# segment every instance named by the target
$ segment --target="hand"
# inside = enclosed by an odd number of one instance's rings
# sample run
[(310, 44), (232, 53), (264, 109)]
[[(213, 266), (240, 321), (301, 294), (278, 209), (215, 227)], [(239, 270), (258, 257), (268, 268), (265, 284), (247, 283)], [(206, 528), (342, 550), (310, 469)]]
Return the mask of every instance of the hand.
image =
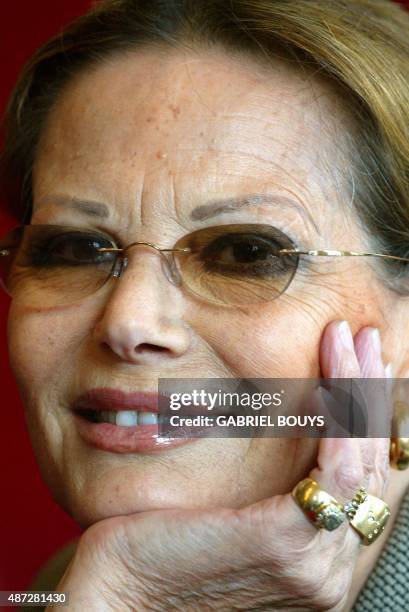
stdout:
[[(90, 527), (81, 537), (75, 556), (56, 590), (69, 592), (69, 609), (73, 611), (178, 610), (188, 611), (277, 610), (281, 609), (293, 611), (312, 610), (340, 611), (344, 609), (360, 547), (360, 538), (346, 521), (334, 531), (317, 530), (304, 515), (289, 494), (270, 498), (238, 510), (224, 509), (197, 511), (176, 510), (154, 511), (103, 520)], [(351, 499), (361, 484), (372, 494), (383, 498), (389, 473), (389, 439), (324, 438), (320, 441), (316, 468), (310, 474), (322, 488), (343, 503)], [(355, 336), (355, 344), (347, 335), (340, 341), (340, 324), (334, 321), (324, 331), (320, 349), (322, 377), (328, 378), (355, 377), (377, 378), (385, 376), (380, 350), (371, 328), (364, 328)]]

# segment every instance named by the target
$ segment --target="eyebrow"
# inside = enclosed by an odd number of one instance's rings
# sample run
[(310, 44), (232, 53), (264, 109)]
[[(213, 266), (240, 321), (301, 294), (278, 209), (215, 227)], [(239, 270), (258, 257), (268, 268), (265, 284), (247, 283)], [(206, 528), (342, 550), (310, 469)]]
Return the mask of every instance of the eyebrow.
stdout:
[(268, 204), (274, 206), (284, 206), (292, 208), (298, 211), (303, 217), (308, 219), (314, 227), (318, 234), (320, 233), (317, 225), (308, 210), (295, 200), (283, 195), (259, 194), (250, 194), (236, 198), (230, 198), (212, 201), (203, 205), (198, 206), (191, 211), (190, 216), (191, 220), (206, 220), (216, 215), (226, 212), (233, 212), (240, 209), (263, 204)]
[(48, 196), (40, 201), (39, 207), (44, 206), (47, 204), (56, 204), (56, 205), (74, 209), (88, 216), (102, 218), (109, 218), (110, 214), (108, 206), (100, 202), (92, 200), (86, 200), (74, 197), (70, 197), (61, 195), (57, 195), (53, 196)]
[[(190, 212), (190, 219), (199, 221), (206, 220), (219, 214), (226, 212), (233, 212), (240, 209), (263, 204), (268, 204), (274, 206), (284, 206), (292, 208), (298, 211), (303, 217), (308, 219), (318, 233), (321, 233), (314, 220), (307, 209), (296, 201), (286, 196), (281, 195), (261, 194), (250, 194), (241, 197), (218, 199), (196, 207)], [(88, 216), (95, 218), (110, 218), (110, 212), (106, 204), (92, 200), (87, 200), (60, 195), (46, 197), (40, 201), (39, 207), (48, 204), (54, 204), (74, 209)]]

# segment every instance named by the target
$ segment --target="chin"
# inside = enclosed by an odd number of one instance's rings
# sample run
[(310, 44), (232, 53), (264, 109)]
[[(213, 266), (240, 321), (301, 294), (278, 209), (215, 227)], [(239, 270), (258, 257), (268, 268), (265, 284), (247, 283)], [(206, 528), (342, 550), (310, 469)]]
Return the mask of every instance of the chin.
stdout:
[(132, 480), (128, 478), (126, 484), (117, 481), (119, 476), (115, 473), (110, 475), (106, 474), (97, 479), (92, 483), (87, 483), (79, 490), (70, 490), (68, 494), (59, 497), (57, 501), (62, 507), (81, 527), (85, 528), (99, 521), (110, 518), (155, 510), (176, 509), (199, 509), (208, 506), (201, 500), (196, 500), (191, 491), (179, 490), (169, 482), (155, 485), (141, 479)]

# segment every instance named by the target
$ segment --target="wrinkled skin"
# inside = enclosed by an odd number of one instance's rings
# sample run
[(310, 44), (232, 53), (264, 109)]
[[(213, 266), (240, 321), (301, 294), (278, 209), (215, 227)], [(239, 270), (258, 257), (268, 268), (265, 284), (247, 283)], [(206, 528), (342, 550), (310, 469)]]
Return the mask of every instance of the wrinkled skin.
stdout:
[[(156, 389), (158, 377), (299, 377), (368, 375), (372, 368), (383, 377), (383, 364), (393, 361), (395, 376), (407, 371), (408, 362), (402, 329), (409, 324), (402, 300), (385, 288), (371, 262), (345, 259), (303, 264), (285, 295), (263, 306), (224, 309), (203, 302), (165, 280), (157, 254), (141, 250), (132, 257), (123, 279), (77, 304), (55, 309), (31, 309), (12, 303), (8, 325), (10, 360), (26, 409), (28, 424), (39, 465), (56, 499), (75, 519), (101, 536), (94, 523), (120, 515), (133, 515), (136, 523), (125, 522), (118, 531), (128, 542), (136, 574), (143, 559), (143, 534), (152, 533), (155, 514), (134, 514), (168, 509), (208, 511), (220, 507), (238, 510), (289, 491), (317, 463), (317, 441), (284, 439), (200, 440), (188, 445), (154, 454), (118, 454), (99, 451), (85, 445), (74, 426), (70, 406), (77, 395), (90, 387), (111, 386), (126, 390)], [(348, 204), (350, 199), (350, 160), (342, 139), (342, 131), (352, 129), (344, 101), (328, 83), (280, 63), (268, 69), (215, 50), (190, 54), (146, 50), (108, 61), (71, 82), (53, 109), (43, 133), (35, 165), (33, 223), (55, 223), (102, 229), (123, 244), (142, 239), (168, 248), (188, 232), (212, 224), (258, 222), (274, 225), (289, 235), (299, 247), (364, 249), (369, 243)], [(276, 196), (276, 202), (227, 211), (207, 220), (189, 219), (192, 208), (213, 200), (256, 193)], [(332, 320), (348, 319), (354, 335), (363, 328), (361, 355), (357, 357), (334, 330), (322, 344), (323, 331)], [(69, 196), (106, 203), (110, 218), (90, 218), (67, 206)], [(385, 478), (385, 443), (374, 444), (371, 452), (384, 468), (375, 474), (375, 494), (381, 495)], [(349, 583), (358, 539), (348, 531), (346, 549), (349, 572), (343, 573), (342, 584)], [(383, 352), (369, 359), (370, 328), (380, 328)], [(295, 506), (292, 519), (312, 537), (311, 527)], [(294, 587), (287, 581), (277, 589), (277, 602), (286, 600), (282, 589)], [(355, 479), (339, 489), (345, 499), (356, 484)], [(105, 539), (111, 553), (121, 536)], [(158, 574), (167, 557), (158, 553)]]

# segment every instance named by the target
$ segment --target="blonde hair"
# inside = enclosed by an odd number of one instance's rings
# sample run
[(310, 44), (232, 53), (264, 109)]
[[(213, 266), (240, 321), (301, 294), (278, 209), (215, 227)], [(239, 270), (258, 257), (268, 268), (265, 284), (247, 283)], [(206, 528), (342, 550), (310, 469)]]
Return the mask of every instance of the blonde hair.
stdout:
[[(356, 186), (354, 205), (363, 224), (386, 252), (403, 257), (409, 257), (409, 36), (409, 13), (391, 0), (149, 0), (104, 0), (38, 50), (26, 65), (11, 97), (5, 116), (5, 145), (1, 163), (1, 177), (9, 212), (22, 222), (29, 222), (32, 207), (31, 174), (40, 133), (48, 112), (64, 86), (78, 73), (116, 53), (151, 45), (223, 47), (227, 50), (248, 53), (263, 60), (276, 58), (278, 52), (302, 65), (307, 63), (348, 94), (348, 110), (356, 120), (351, 135), (355, 150), (351, 164)], [(399, 275), (388, 275), (390, 287), (403, 294), (409, 293), (408, 267), (403, 265)]]

